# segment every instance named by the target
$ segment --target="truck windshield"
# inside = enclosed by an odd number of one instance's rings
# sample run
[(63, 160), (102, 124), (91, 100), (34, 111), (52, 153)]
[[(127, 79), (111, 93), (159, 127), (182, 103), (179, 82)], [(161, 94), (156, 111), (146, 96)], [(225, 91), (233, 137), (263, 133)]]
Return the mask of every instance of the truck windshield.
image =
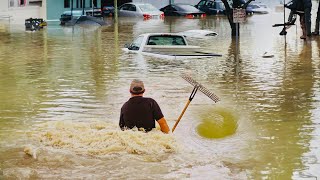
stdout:
[(139, 50), (143, 40), (143, 36), (139, 36), (139, 37), (135, 39), (128, 49), (130, 50), (134, 50), (138, 51)]
[(147, 45), (186, 45), (186, 43), (183, 37), (182, 36), (168, 35), (152, 35), (154, 36), (150, 36), (148, 40)]

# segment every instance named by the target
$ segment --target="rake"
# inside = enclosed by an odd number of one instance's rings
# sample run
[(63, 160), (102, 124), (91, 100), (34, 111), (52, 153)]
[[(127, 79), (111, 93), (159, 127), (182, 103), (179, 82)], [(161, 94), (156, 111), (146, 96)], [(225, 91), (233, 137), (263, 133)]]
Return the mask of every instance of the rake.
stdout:
[(194, 88), (183, 110), (175, 124), (173, 128), (172, 127), (172, 131), (173, 133), (175, 129), (178, 124), (179, 123), (187, 108), (193, 99), (195, 95), (198, 90), (200, 91), (211, 99), (216, 103), (221, 100), (219, 98), (218, 96), (217, 96), (209, 90), (195, 80), (191, 77), (187, 75), (182, 75), (181, 77), (188, 82), (193, 86), (194, 86)]

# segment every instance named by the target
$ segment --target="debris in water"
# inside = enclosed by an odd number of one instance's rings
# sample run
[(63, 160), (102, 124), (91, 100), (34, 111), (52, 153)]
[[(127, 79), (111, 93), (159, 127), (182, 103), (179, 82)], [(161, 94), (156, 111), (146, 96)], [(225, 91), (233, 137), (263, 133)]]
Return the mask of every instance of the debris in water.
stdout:
[(266, 58), (271, 58), (275, 56), (272, 54), (267, 53), (269, 52), (264, 52), (263, 56), (261, 57)]

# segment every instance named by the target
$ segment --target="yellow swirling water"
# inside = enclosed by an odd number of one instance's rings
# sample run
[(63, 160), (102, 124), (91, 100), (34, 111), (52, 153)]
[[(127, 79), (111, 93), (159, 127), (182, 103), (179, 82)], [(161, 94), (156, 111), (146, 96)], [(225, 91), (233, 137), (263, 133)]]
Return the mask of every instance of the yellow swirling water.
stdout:
[(205, 138), (209, 138), (211, 139), (218, 138), (222, 138), (235, 134), (237, 130), (238, 125), (237, 123), (237, 119), (236, 115), (232, 112), (226, 109), (220, 108), (215, 108), (202, 114), (200, 119), (201, 123), (196, 128), (199, 135)]

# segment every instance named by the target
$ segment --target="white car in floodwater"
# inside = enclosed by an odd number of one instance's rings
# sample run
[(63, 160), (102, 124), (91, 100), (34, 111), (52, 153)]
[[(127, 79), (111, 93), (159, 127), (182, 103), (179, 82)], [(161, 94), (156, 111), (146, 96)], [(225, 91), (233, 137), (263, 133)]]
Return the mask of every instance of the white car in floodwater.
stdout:
[(188, 31), (179, 32), (178, 34), (184, 35), (184, 36), (188, 38), (188, 37), (195, 38), (202, 38), (213, 37), (218, 35), (218, 33), (213, 31), (207, 30), (186, 30)]
[(199, 46), (188, 45), (187, 41), (184, 35), (176, 33), (147, 33), (139, 36), (130, 44), (126, 44), (122, 50), (128, 53), (135, 53), (145, 55), (153, 56), (163, 58), (201, 58), (219, 56), (223, 55), (207, 52), (205, 52), (204, 49)]
[(255, 14), (268, 14), (270, 12), (270, 8), (266, 7), (268, 6), (264, 4), (249, 4), (247, 7), (247, 9), (251, 9), (249, 10), (251, 11)]

